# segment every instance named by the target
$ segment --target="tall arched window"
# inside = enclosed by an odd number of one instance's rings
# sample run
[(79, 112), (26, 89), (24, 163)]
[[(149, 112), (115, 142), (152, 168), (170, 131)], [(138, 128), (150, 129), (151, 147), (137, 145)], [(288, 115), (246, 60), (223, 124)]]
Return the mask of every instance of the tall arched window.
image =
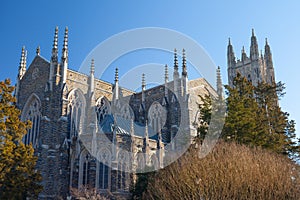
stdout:
[(40, 127), (41, 111), (40, 113), (41, 104), (39, 99), (36, 94), (32, 94), (27, 101), (24, 107), (22, 115), (22, 118), (24, 121), (29, 120), (33, 123), (32, 124), (31, 130), (30, 128), (25, 136), (24, 135), (23, 142), (27, 145), (31, 143), (34, 148), (36, 148), (38, 143), (39, 125)]
[(98, 100), (96, 103), (96, 112), (97, 116), (98, 124), (101, 124), (107, 114), (110, 114), (111, 110), (110, 112), (110, 105), (108, 101), (105, 97), (103, 97), (99, 99)]
[(164, 107), (159, 103), (158, 102), (154, 102), (149, 109), (148, 114), (149, 124), (152, 128), (154, 132), (154, 133), (158, 133), (164, 124), (165, 124), (167, 115), (166, 116), (166, 111)]
[(80, 155), (80, 159), (79, 174), (79, 186), (90, 186), (90, 185), (92, 181), (90, 179), (90, 172), (89, 174), (91, 167), (91, 156), (87, 151), (83, 151)]
[(120, 191), (121, 190), (127, 191), (128, 189), (128, 166), (129, 161), (128, 160), (128, 154), (124, 151), (120, 151), (118, 154), (118, 166), (117, 187)]
[(76, 90), (71, 91), (69, 95), (68, 94), (68, 99), (69, 103), (68, 104), (68, 113), (70, 125), (70, 138), (74, 136), (78, 136), (81, 132), (83, 122), (84, 118), (85, 100), (83, 95), (81, 91), (76, 89)]
[(98, 154), (97, 171), (97, 175), (96, 173), (97, 179), (97, 184), (96, 184), (99, 189), (108, 189), (110, 184), (110, 168), (109, 168), (111, 160), (111, 154), (109, 150), (105, 149), (101, 149)]

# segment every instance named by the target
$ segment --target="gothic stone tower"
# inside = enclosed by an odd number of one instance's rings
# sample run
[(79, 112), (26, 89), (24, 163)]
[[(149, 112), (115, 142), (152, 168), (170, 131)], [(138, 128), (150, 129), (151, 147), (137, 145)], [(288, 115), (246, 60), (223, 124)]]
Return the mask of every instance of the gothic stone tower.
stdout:
[(241, 54), (241, 59), (236, 59), (230, 39), (228, 45), (227, 49), (228, 81), (229, 86), (232, 87), (233, 85), (233, 80), (237, 73), (239, 73), (250, 81), (251, 81), (253, 85), (257, 85), (258, 82), (265, 82), (269, 84), (275, 84), (275, 75), (273, 66), (272, 55), (269, 45), (266, 38), (264, 56), (261, 50), (259, 54), (257, 39), (254, 33), (254, 30), (252, 29), (251, 43), (250, 48), (250, 57), (248, 57), (243, 46)]

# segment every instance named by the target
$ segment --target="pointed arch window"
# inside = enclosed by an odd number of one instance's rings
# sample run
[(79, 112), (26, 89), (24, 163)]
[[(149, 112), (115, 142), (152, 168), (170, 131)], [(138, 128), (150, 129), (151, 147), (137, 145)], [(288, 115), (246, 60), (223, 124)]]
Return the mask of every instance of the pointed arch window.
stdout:
[(134, 114), (132, 109), (129, 104), (125, 104), (122, 108), (120, 113), (122, 118), (127, 120), (131, 120), (132, 118), (134, 121)]
[(164, 107), (159, 103), (158, 102), (154, 102), (151, 106), (149, 110), (148, 118), (150, 119), (149, 124), (152, 128), (154, 132), (154, 133), (158, 133), (162, 127), (165, 123), (166, 119), (166, 111)]
[(90, 154), (86, 151), (85, 151), (81, 153), (80, 158), (79, 175), (79, 186), (90, 186), (91, 182), (92, 182), (91, 179), (90, 173), (91, 169), (91, 158), (92, 158)]
[(103, 121), (106, 115), (110, 114), (110, 105), (108, 101), (105, 97), (103, 97), (99, 99), (96, 104), (96, 112), (98, 123), (99, 124), (101, 124)]
[(97, 187), (100, 189), (108, 189), (110, 184), (110, 167), (109, 169), (111, 158), (111, 153), (106, 149), (101, 149), (103, 150), (99, 151), (98, 157), (97, 168)]
[(82, 123), (83, 125), (84, 114), (85, 102), (83, 94), (78, 90), (74, 90), (69, 94), (68, 101), (69, 101), (68, 106), (68, 114), (70, 125), (69, 130), (70, 128), (70, 138), (72, 138), (73, 136), (77, 136), (81, 133)]
[(36, 148), (37, 147), (39, 130), (40, 124), (41, 115), (40, 108), (41, 110), (41, 105), (40, 101), (36, 95), (32, 95), (28, 100), (26, 104), (25, 104), (23, 116), (22, 118), (25, 120), (29, 120), (32, 122), (32, 126), (31, 129), (28, 130), (26, 135), (24, 136), (23, 141), (27, 145), (31, 143), (34, 148)]
[(128, 189), (128, 154), (124, 151), (120, 151), (118, 154), (118, 167), (117, 184), (117, 188), (120, 190), (127, 191)]

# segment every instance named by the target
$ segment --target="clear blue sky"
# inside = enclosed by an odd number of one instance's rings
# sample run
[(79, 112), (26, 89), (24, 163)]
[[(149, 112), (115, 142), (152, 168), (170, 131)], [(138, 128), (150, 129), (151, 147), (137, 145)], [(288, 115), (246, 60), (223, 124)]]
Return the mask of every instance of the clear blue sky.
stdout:
[[(69, 62), (71, 68), (78, 70), (86, 55), (99, 43), (111, 36), (125, 30), (144, 27), (160, 27), (172, 29), (183, 33), (194, 39), (203, 46), (216, 64), (221, 66), (224, 82), (227, 83), (226, 58), (226, 50), (229, 36), (234, 46), (236, 56), (240, 58), (240, 50), (244, 44), (248, 54), (249, 52), (251, 29), (254, 28), (259, 44), (259, 48), (263, 49), (264, 41), (267, 36), (272, 52), (276, 75), (276, 80), (286, 83), (286, 95), (280, 103), (284, 110), (291, 114), (291, 118), (296, 120), (298, 130), (300, 130), (300, 109), (299, 105), (300, 67), (299, 63), (300, 51), (300, 2), (295, 0), (285, 2), (279, 1), (213, 1), (177, 1), (173, 0), (157, 1), (143, 1), (139, 0), (123, 1), (101, 1), (97, 0), (81, 1), (70, 0), (62, 1), (55, 0), (49, 1), (12, 1), (0, 1), (0, 25), (1, 29), (0, 46), (1, 61), (0, 68), (0, 80), (10, 78), (15, 82), (20, 56), (21, 47), (25, 45), (28, 52), (27, 62), (29, 65), (35, 54), (36, 46), (41, 45), (41, 55), (46, 58), (50, 58), (55, 25), (60, 27), (60, 38), (63, 38), (63, 30), (65, 26), (69, 26)], [(165, 63), (172, 63), (172, 58)]]

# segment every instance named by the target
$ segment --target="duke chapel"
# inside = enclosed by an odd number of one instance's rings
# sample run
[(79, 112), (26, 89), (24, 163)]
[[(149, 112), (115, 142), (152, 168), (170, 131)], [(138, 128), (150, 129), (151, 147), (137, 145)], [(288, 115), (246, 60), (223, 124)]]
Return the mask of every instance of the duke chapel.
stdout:
[[(146, 76), (141, 74), (141, 92), (135, 92), (119, 86), (118, 69), (116, 69), (114, 83), (109, 83), (94, 77), (95, 70), (94, 61), (91, 61), (89, 74), (83, 74), (68, 68), (68, 29), (65, 30), (61, 56), (58, 55), (58, 29), (56, 27), (50, 61), (41, 56), (39, 47), (37, 48), (35, 57), (27, 69), (26, 62), (26, 51), (23, 46), (15, 92), (18, 107), (22, 112), (21, 116), (22, 120), (32, 120), (32, 127), (23, 139), (24, 143), (32, 144), (38, 157), (37, 168), (42, 173), (44, 190), (39, 194), (39, 199), (54, 199), (59, 197), (66, 198), (70, 193), (70, 188), (79, 188), (83, 186), (88, 186), (96, 189), (103, 193), (109, 192), (121, 196), (128, 197), (130, 185), (136, 181), (136, 172), (142, 171), (146, 168), (162, 169), (173, 150), (180, 148), (180, 143), (184, 138), (196, 136), (197, 132), (199, 95), (209, 94), (214, 97), (222, 94), (222, 86), (219, 67), (217, 71), (217, 91), (203, 78), (188, 81), (188, 71), (184, 49), (180, 57), (182, 61), (180, 76), (177, 52), (174, 50), (173, 80), (169, 80), (168, 66), (161, 70), (165, 70), (164, 84), (150, 88), (146, 88)], [(275, 81), (270, 49), (266, 43), (265, 56), (259, 57), (256, 39), (253, 32), (251, 40), (251, 47), (250, 58), (242, 53), (242, 61), (235, 61), (232, 45), (228, 44), (228, 67), (229, 83), (232, 83), (232, 78), (238, 70), (252, 81)], [(178, 137), (179, 133), (183, 133), (182, 137)]]

